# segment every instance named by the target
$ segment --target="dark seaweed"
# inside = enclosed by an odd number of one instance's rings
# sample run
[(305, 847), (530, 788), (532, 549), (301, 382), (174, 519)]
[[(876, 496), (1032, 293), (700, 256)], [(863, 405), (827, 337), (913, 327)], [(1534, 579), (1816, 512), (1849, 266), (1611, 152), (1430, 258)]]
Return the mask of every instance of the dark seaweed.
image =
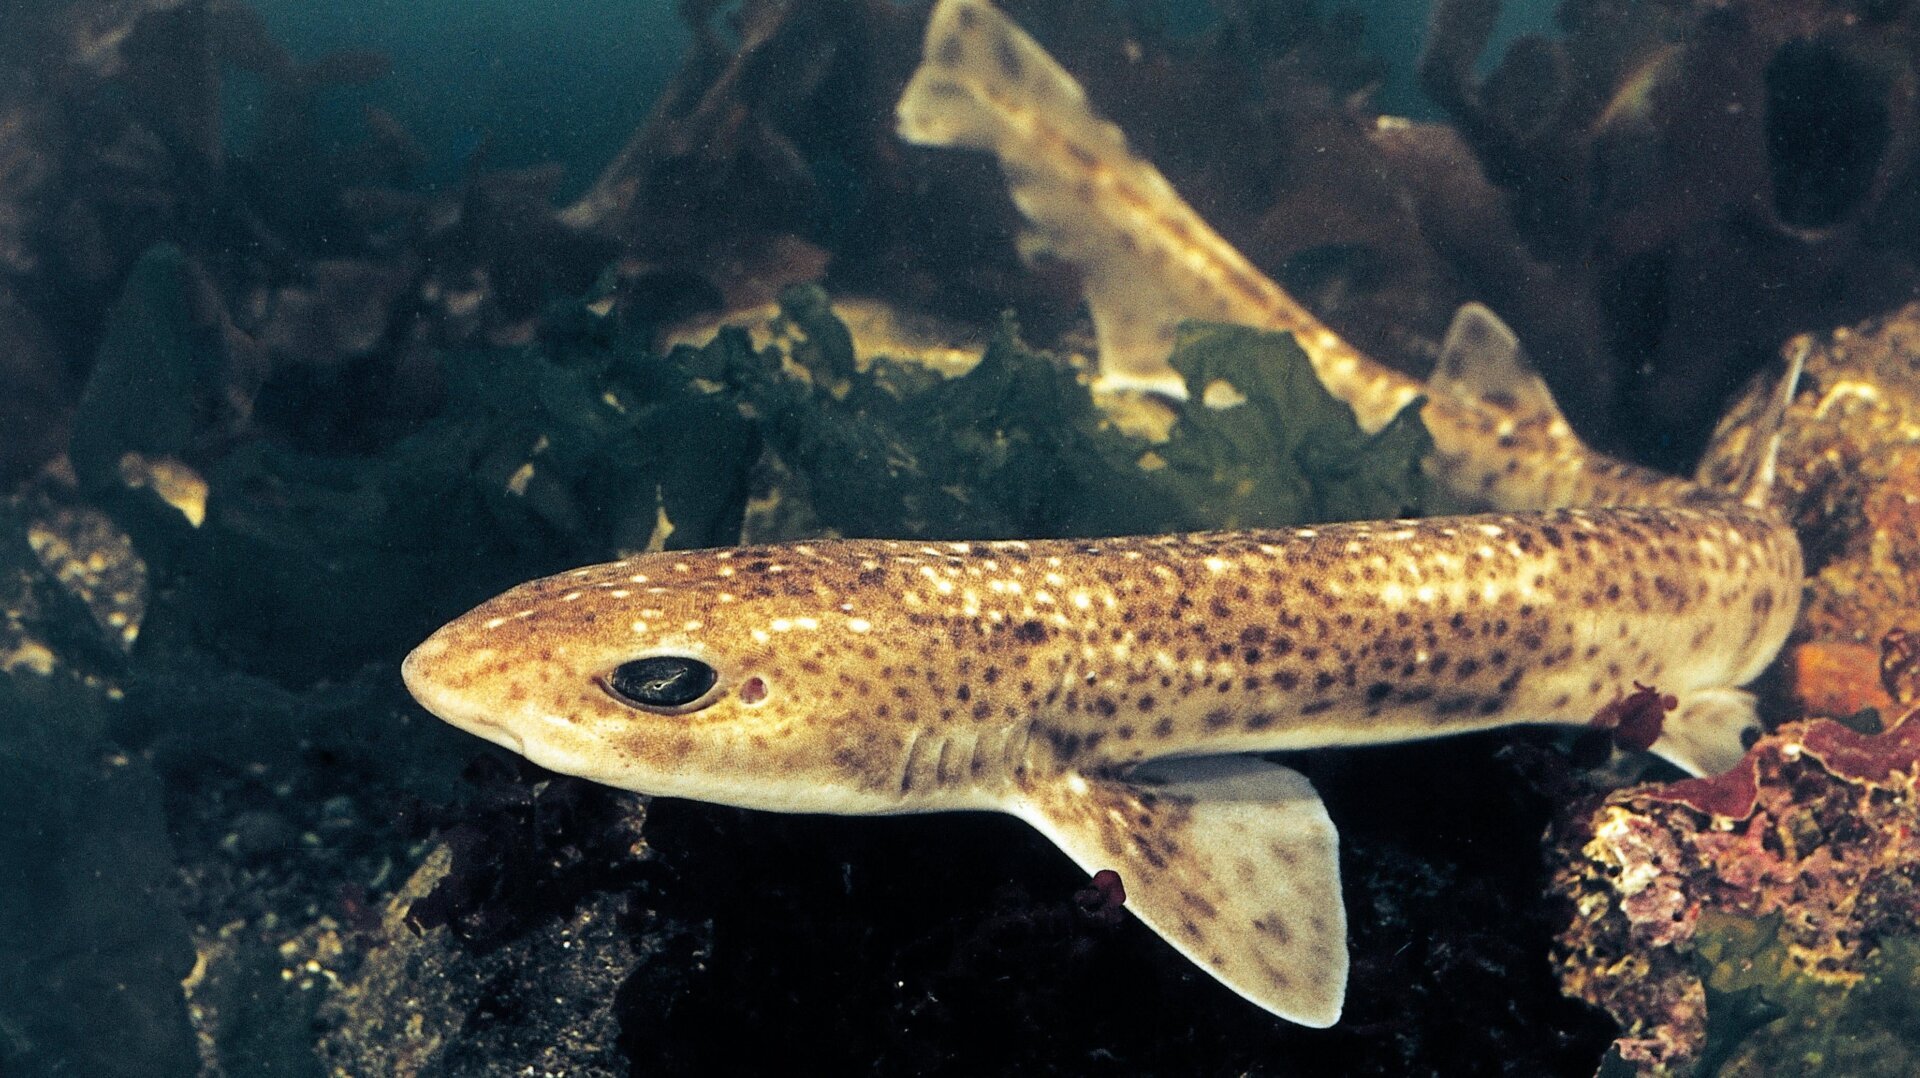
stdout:
[(198, 1062), (179, 984), (195, 964), (188, 921), (181, 913), (159, 778), (145, 761), (120, 754), (108, 737), (112, 714), (101, 687), (80, 675), (88, 657), (104, 657), (98, 642), (83, 640), (91, 619), (52, 581), (27, 545), (23, 518), (0, 509), (0, 599), (7, 612), (7, 647), (31, 638), (66, 645), (83, 663), (45, 675), (20, 668), (0, 674), (0, 911), (0, 984), (0, 1072), (11, 1074), (167, 1075), (192, 1073)]

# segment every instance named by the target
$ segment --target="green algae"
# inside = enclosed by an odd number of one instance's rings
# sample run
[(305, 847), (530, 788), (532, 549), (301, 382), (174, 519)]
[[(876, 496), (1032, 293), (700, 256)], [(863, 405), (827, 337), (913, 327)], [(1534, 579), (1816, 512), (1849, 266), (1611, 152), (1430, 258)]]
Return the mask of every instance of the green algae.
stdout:
[[(1290, 336), (1233, 325), (1188, 324), (1180, 334), (1171, 361), (1199, 406), (1189, 406), (1161, 453), (1169, 467), (1159, 485), (1206, 515), (1206, 526), (1244, 528), (1420, 515), (1431, 508), (1435, 496), (1420, 465), (1433, 445), (1418, 417), (1418, 402), (1402, 410), (1381, 430), (1369, 436), (1356, 425), (1351, 408), (1326, 391), (1304, 354)], [(1204, 402), (1221, 391), (1223, 386), (1245, 401), (1221, 409)]]
[[(862, 374), (850, 337), (815, 287), (786, 291), (781, 312), (800, 340), (787, 355), (807, 376), (785, 374), (777, 349), (756, 353), (744, 331), (724, 330), (705, 348), (677, 350), (682, 363), (704, 363), (763, 421), (767, 443), (799, 477), (819, 521), (841, 534), (941, 538), (1077, 536), (1263, 526), (1418, 514), (1434, 498), (1420, 465), (1431, 444), (1412, 408), (1372, 437), (1359, 430), (1349, 407), (1328, 394), (1289, 335), (1201, 323), (1186, 327), (1172, 360), (1194, 397), (1161, 445), (1116, 431), (1073, 369), (1022, 344), (1012, 321), (1005, 322), (977, 366), (949, 380), (917, 364), (876, 357)], [(1226, 408), (1198, 403), (1216, 382), (1231, 386), (1237, 401)]]

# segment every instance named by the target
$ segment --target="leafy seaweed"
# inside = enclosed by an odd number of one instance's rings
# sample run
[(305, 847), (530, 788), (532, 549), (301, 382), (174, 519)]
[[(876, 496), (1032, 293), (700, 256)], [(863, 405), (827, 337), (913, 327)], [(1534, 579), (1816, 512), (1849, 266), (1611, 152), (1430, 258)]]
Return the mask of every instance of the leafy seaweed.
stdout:
[[(179, 254), (159, 248), (144, 259), (116, 305), (73, 440), (72, 454), (86, 489), (114, 512), (154, 571), (158, 595), (143, 651), (210, 648), (243, 669), (298, 684), (350, 671), (362, 663), (390, 660), (458, 610), (525, 578), (655, 543), (668, 548), (727, 543), (737, 535), (746, 500), (748, 470), (759, 453), (758, 432), (729, 402), (694, 387), (692, 373), (657, 358), (575, 302), (556, 314), (549, 335), (526, 347), (453, 353), (442, 358), (448, 393), (440, 416), (377, 453), (324, 455), (301, 450), (259, 431), (229, 433), (208, 402), (227, 396), (207, 380), (226, 363), (188, 310), (193, 283)], [(120, 461), (129, 453), (177, 462), (205, 483), (205, 519), (200, 524), (124, 477)]]
[[(1091, 535), (1260, 526), (1417, 513), (1431, 496), (1420, 463), (1431, 444), (1412, 409), (1373, 436), (1360, 432), (1348, 407), (1326, 393), (1299, 348), (1286, 335), (1204, 323), (1188, 327), (1172, 360), (1194, 394), (1161, 446), (1117, 431), (1073, 369), (1024, 347), (1008, 321), (975, 368), (949, 380), (915, 364), (875, 357), (863, 372), (850, 337), (817, 288), (795, 288), (782, 297), (782, 316), (798, 341), (784, 357), (774, 349), (756, 354), (744, 331), (724, 331), (697, 353), (764, 422), (769, 443), (800, 478), (820, 520), (841, 534), (952, 537)], [(1228, 387), (1229, 406), (1203, 404), (1208, 388)]]
[[(1186, 409), (1170, 443), (1160, 451), (1169, 468), (1163, 485), (1210, 509), (1208, 527), (1267, 527), (1304, 522), (1383, 518), (1417, 514), (1431, 496), (1420, 463), (1433, 446), (1413, 406), (1403, 410), (1385, 427), (1370, 437), (1358, 428), (1351, 409), (1324, 388), (1304, 354), (1290, 336), (1233, 325), (1191, 324), (1184, 326), (1171, 359), (1198, 405)], [(1223, 408), (1208, 402), (1224, 398), (1233, 403)]]

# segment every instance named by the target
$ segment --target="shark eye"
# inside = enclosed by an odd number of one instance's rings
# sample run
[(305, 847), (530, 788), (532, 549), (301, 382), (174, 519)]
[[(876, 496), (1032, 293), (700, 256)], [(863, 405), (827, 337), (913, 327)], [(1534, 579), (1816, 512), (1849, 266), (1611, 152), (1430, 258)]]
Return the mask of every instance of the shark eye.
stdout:
[(696, 702), (712, 688), (718, 678), (715, 669), (698, 660), (683, 656), (659, 655), (630, 661), (615, 668), (605, 679), (605, 686), (613, 695), (634, 706), (653, 709), (677, 709)]

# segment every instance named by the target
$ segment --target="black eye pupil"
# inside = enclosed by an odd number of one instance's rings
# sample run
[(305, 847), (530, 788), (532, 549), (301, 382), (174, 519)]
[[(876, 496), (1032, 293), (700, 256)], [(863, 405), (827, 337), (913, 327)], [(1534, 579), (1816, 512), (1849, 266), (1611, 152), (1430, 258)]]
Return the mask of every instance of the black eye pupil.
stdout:
[(679, 656), (653, 656), (621, 664), (607, 679), (608, 686), (615, 694), (636, 705), (651, 707), (680, 707), (698, 700), (716, 683), (717, 675), (713, 668), (695, 659)]

